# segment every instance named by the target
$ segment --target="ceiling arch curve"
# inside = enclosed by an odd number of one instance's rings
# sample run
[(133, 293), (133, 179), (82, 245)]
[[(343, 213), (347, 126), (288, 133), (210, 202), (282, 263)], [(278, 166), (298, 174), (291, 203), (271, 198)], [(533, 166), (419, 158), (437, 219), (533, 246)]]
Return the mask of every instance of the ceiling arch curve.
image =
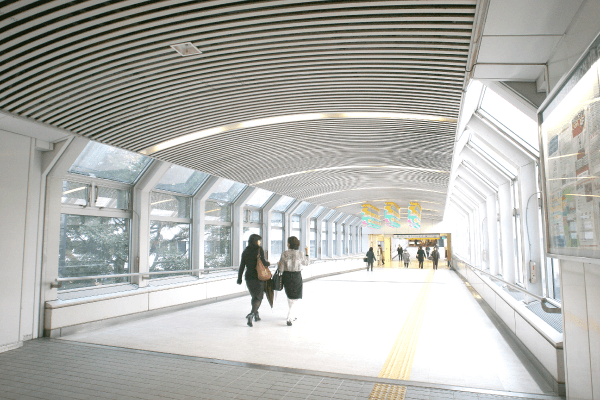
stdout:
[[(42, 2), (2, 2), (0, 15), (0, 109), (138, 153), (174, 139), (176, 145), (150, 152), (153, 157), (302, 199), (333, 208), (355, 202), (416, 196), (418, 191), (402, 191), (400, 187), (429, 190), (433, 199), (447, 191), (455, 132), (477, 4), (476, 0), (323, 1), (308, 0), (228, 1), (57, 0)], [(306, 114), (327, 114), (332, 118), (276, 122), (258, 127), (247, 122)], [(182, 58), (170, 45), (191, 42), (203, 53)], [(367, 113), (415, 114), (429, 118), (385, 119)], [(346, 205), (345, 212), (358, 213), (361, 204)], [(359, 113), (361, 118), (345, 118), (338, 114)], [(193, 133), (213, 131), (212, 135), (193, 137)]]

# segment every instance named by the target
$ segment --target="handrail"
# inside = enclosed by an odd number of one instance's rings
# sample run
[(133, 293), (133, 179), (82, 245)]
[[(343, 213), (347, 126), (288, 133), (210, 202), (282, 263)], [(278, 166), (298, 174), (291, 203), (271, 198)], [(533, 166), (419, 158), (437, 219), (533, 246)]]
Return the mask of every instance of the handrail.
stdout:
[[(62, 286), (62, 282), (69, 281), (79, 281), (93, 279), (101, 279), (125, 277), (142, 276), (142, 279), (148, 279), (152, 275), (181, 274), (187, 274), (193, 272), (199, 272), (202, 274), (208, 274), (213, 272), (228, 271), (236, 271), (240, 268), (232, 265), (231, 267), (211, 268), (196, 269), (172, 271), (162, 271), (146, 272), (130, 273), (106, 275), (98, 275), (88, 276), (72, 277), (56, 278), (54, 282), (51, 283), (51, 288), (59, 288)], [(360, 258), (358, 257), (343, 257), (345, 258), (326, 259), (328, 260), (318, 259), (310, 260), (310, 264), (317, 263), (323, 261), (339, 260), (355, 258)], [(275, 262), (271, 267), (277, 266)]]
[[(504, 280), (485, 271), (470, 264), (465, 261), (454, 255), (454, 259), (455, 258), (473, 270), (486, 275), (493, 279), (501, 282), (512, 288), (521, 292), (540, 301), (543, 310), (547, 313), (562, 313), (562, 308), (561, 304), (552, 299), (534, 294), (517, 285), (511, 283)], [(546, 303), (550, 304), (553, 307), (547, 307)]]
[(125, 277), (142, 276), (142, 279), (149, 279), (149, 276), (154, 275), (179, 274), (187, 274), (193, 272), (199, 272), (202, 274), (207, 274), (212, 272), (229, 271), (235, 271), (239, 268), (231, 266), (232, 267), (211, 268), (170, 271), (162, 271), (146, 272), (130, 273), (106, 275), (83, 276), (77, 277), (56, 278), (54, 282), (51, 283), (51, 288), (59, 288), (62, 286), (62, 282), (69, 281), (77, 281), (93, 279), (99, 279), (116, 278)]

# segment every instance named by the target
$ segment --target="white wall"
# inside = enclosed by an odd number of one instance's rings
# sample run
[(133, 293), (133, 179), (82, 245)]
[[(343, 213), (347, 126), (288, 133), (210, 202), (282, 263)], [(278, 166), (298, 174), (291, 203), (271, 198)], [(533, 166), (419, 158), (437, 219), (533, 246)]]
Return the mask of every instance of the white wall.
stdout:
[[(36, 139), (0, 130), (0, 194), (0, 227), (2, 234), (0, 241), (0, 274), (2, 278), (2, 288), (0, 292), (0, 351), (19, 346), (22, 340), (30, 338), (34, 335), (34, 291), (36, 272), (36, 256), (35, 247), (30, 245), (37, 242), (37, 213), (39, 204), (40, 154), (35, 148)], [(34, 200), (28, 204), (28, 197)]]
[(600, 399), (600, 265), (571, 261), (561, 260), (561, 284), (563, 316), (566, 377), (568, 399)]

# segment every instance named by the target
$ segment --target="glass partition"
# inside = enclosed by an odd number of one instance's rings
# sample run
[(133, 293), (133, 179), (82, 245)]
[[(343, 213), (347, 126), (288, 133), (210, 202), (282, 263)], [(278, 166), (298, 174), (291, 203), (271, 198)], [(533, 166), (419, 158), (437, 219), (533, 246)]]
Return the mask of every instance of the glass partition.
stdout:
[(207, 200), (205, 204), (205, 221), (212, 221), (231, 222), (231, 209), (232, 207), (230, 203), (219, 202)]
[(156, 192), (151, 192), (151, 216), (160, 217), (190, 218), (191, 210), (191, 197), (177, 196), (169, 194)]
[(116, 218), (80, 215), (61, 214), (61, 223), (59, 253), (59, 263), (58, 276), (64, 278), (102, 275), (107, 277), (76, 281), (65, 281), (59, 290), (64, 290), (85, 287), (129, 282), (129, 277), (111, 277), (111, 275), (129, 273), (129, 242), (130, 220), (126, 218)]
[(232, 240), (231, 233), (232, 229), (231, 226), (223, 225), (209, 225), (205, 225), (204, 240), (204, 254), (205, 268), (219, 268), (232, 266), (231, 251), (231, 246)]
[[(149, 272), (162, 271), (178, 271), (191, 269), (190, 262), (190, 224), (184, 223), (161, 221), (152, 220), (150, 223), (150, 239)], [(169, 274), (151, 275), (151, 278), (163, 278), (169, 276)], [(175, 275), (180, 276), (180, 274)]]
[(85, 148), (72, 166), (69, 171), (71, 173), (121, 182), (129, 184), (135, 183), (141, 174), (151, 162), (151, 158), (135, 153), (94, 142), (90, 142)]

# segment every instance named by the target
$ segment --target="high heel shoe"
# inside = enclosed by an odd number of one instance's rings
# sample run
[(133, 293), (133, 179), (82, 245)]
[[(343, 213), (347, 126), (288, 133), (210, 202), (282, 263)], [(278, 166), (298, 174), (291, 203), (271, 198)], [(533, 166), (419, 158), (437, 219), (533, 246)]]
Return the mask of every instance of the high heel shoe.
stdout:
[(252, 320), (254, 315), (253, 314), (252, 312), (250, 313), (246, 316), (247, 320), (247, 325), (251, 327), (253, 326)]
[(261, 319), (259, 315), (259, 313), (257, 310), (254, 314), (254, 321), (260, 321)]

